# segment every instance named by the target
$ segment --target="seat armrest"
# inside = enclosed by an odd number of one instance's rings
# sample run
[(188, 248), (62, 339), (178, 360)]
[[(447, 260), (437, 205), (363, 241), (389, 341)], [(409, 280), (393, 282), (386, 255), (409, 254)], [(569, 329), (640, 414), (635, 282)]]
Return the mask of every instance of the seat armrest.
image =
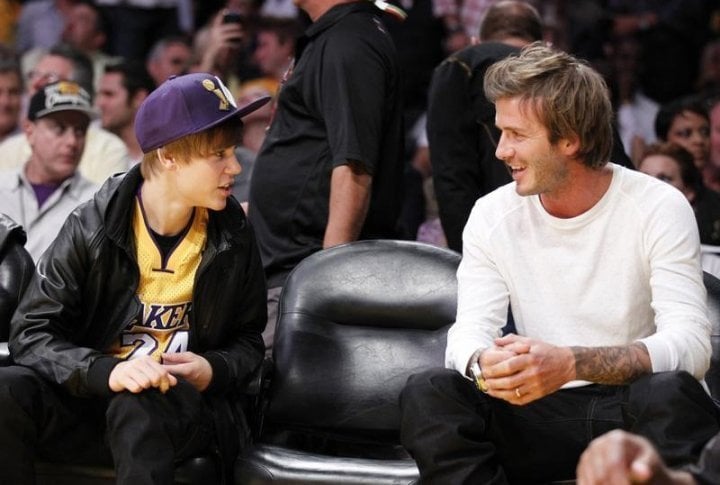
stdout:
[(263, 429), (264, 415), (268, 399), (267, 395), (273, 370), (273, 360), (267, 356), (248, 383), (244, 393), (248, 400), (247, 416), (250, 427), (251, 434), (254, 439), (258, 439)]
[(256, 371), (249, 379), (246, 387), (243, 393), (249, 396), (259, 396), (266, 390), (273, 365), (272, 359), (267, 357), (266, 357)]

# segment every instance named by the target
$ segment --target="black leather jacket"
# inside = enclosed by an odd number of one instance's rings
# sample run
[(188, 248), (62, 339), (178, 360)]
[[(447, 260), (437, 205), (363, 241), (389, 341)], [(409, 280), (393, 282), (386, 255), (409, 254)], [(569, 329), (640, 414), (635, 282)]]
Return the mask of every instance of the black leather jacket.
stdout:
[[(135, 195), (142, 181), (137, 165), (125, 175), (118, 175), (108, 180), (91, 201), (80, 206), (69, 216), (58, 237), (38, 263), (37, 271), (13, 319), (10, 338), (10, 351), (15, 363), (32, 368), (47, 379), (63, 386), (74, 396), (111, 396), (108, 381), (110, 373), (119, 360), (103, 354), (126, 325), (141, 309), (135, 293), (139, 278), (131, 223)], [(266, 292), (264, 276), (252, 229), (235, 199), (231, 198), (221, 212), (210, 211), (207, 244), (196, 277), (190, 325), (189, 350), (204, 356), (212, 366), (213, 378), (205, 394), (220, 394), (239, 389), (260, 364), (264, 351), (261, 334), (266, 322)]]

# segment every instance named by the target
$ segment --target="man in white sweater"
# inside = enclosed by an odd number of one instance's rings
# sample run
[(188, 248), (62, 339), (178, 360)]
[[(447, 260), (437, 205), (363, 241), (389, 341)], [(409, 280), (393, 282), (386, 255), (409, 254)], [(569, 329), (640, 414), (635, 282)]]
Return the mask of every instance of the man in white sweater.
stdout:
[[(612, 107), (601, 75), (571, 56), (537, 44), (490, 67), (485, 78), (485, 93), (496, 106), (496, 123), (502, 134), (495, 154), (511, 171), (514, 182), (478, 199), (463, 233), (464, 255), (458, 271), (458, 319), (448, 333), (445, 368), (411, 376), (400, 400), (403, 414), (402, 442), (418, 462), (422, 484), (505, 483), (538, 483), (573, 478), (579, 455), (593, 437), (615, 428), (630, 429), (652, 440), (668, 464), (694, 462), (704, 443), (718, 431), (718, 412), (700, 383), (710, 362), (710, 330), (699, 258), (699, 237), (692, 210), (680, 192), (651, 178), (608, 162), (612, 144)], [(511, 307), (517, 334), (500, 335)]]

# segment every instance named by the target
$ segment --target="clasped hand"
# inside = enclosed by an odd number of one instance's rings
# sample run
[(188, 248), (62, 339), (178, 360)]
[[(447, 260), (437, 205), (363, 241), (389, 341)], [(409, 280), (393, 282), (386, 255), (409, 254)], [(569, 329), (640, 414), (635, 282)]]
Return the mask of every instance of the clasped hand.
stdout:
[(512, 334), (495, 339), (495, 346), (484, 350), (480, 355), (479, 361), (488, 389), (487, 393), (496, 398), (502, 399), (516, 405), (523, 405), (553, 393), (567, 382), (575, 379), (574, 357), (570, 348), (551, 345), (540, 341)]
[(594, 440), (583, 453), (579, 461), (576, 474), (578, 485), (683, 485), (696, 483), (689, 473), (678, 470), (672, 470), (666, 467), (658, 453), (647, 439), (621, 430), (614, 430)]
[(177, 377), (182, 377), (201, 392), (207, 388), (212, 378), (212, 369), (208, 361), (203, 357), (191, 352), (162, 354), (162, 363), (158, 362), (149, 356), (145, 356), (121, 362), (112, 371), (109, 378), (109, 388), (115, 392), (128, 391), (134, 393), (138, 393), (146, 389), (157, 388), (164, 393), (171, 387), (177, 385)]

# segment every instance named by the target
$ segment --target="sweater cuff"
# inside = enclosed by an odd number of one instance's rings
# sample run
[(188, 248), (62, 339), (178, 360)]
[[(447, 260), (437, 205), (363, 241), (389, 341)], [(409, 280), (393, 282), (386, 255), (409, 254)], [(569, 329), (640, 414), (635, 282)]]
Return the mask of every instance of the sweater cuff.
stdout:
[(97, 358), (91, 363), (87, 373), (87, 382), (88, 388), (91, 394), (105, 397), (109, 397), (114, 394), (109, 385), (109, 377), (114, 367), (123, 361), (117, 358), (109, 356), (103, 356)]
[(208, 353), (201, 354), (209, 363), (212, 369), (212, 376), (210, 384), (204, 392), (209, 393), (221, 393), (226, 391), (228, 387), (230, 379), (230, 369), (224, 357), (216, 352), (206, 352)]

